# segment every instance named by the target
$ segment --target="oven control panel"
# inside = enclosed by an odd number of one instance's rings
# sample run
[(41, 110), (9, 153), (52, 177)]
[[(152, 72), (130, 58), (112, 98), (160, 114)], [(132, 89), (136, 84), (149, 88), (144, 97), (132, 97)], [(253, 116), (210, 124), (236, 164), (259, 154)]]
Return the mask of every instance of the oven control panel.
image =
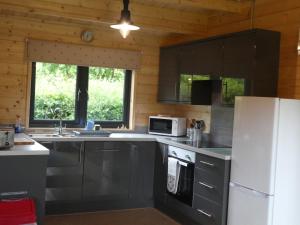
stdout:
[(168, 155), (176, 158), (184, 160), (190, 162), (195, 163), (196, 153), (191, 151), (190, 151), (180, 148), (172, 146), (169, 145), (168, 150)]

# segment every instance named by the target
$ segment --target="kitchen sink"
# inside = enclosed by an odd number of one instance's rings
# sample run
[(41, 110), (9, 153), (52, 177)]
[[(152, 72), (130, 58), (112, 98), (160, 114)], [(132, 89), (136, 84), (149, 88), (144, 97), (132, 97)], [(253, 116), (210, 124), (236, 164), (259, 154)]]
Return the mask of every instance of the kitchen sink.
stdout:
[(53, 137), (51, 138), (68, 137), (74, 137), (75, 135), (71, 133), (67, 133), (59, 135), (60, 134), (51, 134), (37, 133), (35, 134), (29, 134), (29, 137), (36, 138), (49, 138)]

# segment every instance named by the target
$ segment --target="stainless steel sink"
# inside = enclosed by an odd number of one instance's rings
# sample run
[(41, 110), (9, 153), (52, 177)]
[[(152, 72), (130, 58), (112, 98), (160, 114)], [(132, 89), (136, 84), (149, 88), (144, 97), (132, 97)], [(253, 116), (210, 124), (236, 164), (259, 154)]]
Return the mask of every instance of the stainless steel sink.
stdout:
[(41, 133), (38, 133), (34, 134), (29, 134), (29, 137), (36, 138), (52, 138), (67, 137), (74, 137), (75, 135), (71, 133), (67, 133), (59, 135), (60, 134), (49, 134)]

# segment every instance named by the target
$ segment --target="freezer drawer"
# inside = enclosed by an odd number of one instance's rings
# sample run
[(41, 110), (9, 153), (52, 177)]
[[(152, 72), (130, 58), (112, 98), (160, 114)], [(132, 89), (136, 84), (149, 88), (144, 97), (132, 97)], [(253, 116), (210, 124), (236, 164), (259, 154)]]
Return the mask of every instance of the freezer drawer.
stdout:
[(273, 202), (274, 196), (270, 196), (257, 192), (245, 188), (231, 183), (230, 186), (229, 196), (228, 215), (228, 220), (227, 225), (272, 225)]

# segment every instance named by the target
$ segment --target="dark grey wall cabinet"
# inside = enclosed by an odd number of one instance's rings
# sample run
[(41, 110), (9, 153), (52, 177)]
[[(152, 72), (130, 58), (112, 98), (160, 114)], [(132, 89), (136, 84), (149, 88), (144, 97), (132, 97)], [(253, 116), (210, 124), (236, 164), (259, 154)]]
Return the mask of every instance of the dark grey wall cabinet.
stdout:
[[(43, 216), (44, 216), (45, 200), (46, 175), (47, 155), (34, 155), (30, 156), (0, 156), (0, 182), (0, 199), (9, 197), (7, 196), (5, 197), (1, 196), (3, 194), (11, 194), (10, 197), (24, 197), (24, 196), (33, 198), (35, 200), (37, 211), (38, 224), (41, 225)], [(26, 194), (19, 195), (12, 192), (22, 192)]]
[(179, 55), (178, 63), (179, 65), (179, 74), (187, 74), (208, 75), (212, 75), (219, 76), (222, 72), (222, 65), (223, 55), (222, 51), (223, 45), (222, 40), (214, 39), (216, 40), (211, 40), (204, 42), (198, 42), (185, 45), (180, 47), (178, 55)]
[(179, 48), (177, 47), (171, 47), (169, 48), (162, 48), (160, 52), (160, 64), (159, 69), (160, 71), (159, 82), (158, 99), (162, 102), (176, 102), (178, 97), (179, 86), (178, 84), (179, 80), (178, 59)]
[(254, 71), (256, 59), (255, 61), (256, 48), (255, 43), (256, 42), (255, 37), (255, 33), (251, 33), (247, 34), (241, 33), (243, 34), (232, 35), (234, 36), (228, 37), (223, 39), (223, 70), (220, 74), (225, 77), (238, 77), (247, 79), (251, 79)]
[[(185, 103), (189, 103), (188, 99), (179, 97), (182, 95), (178, 92), (182, 90), (180, 79), (182, 74), (197, 75), (209, 75), (210, 79), (233, 78), (241, 78), (246, 80), (247, 85), (245, 95), (273, 97), (277, 95), (277, 86), (279, 63), (280, 33), (272, 31), (257, 29), (251, 30), (225, 35), (178, 45), (161, 48), (160, 62), (159, 89), (158, 101), (162, 102)], [(208, 96), (213, 93), (207, 93)], [(221, 88), (220, 94), (223, 92)]]
[(47, 171), (46, 194), (46, 200), (47, 206), (52, 203), (63, 201), (70, 201), (77, 200), (81, 199), (82, 186), (83, 172), (84, 147), (83, 142), (40, 142), (51, 151), (48, 159)]

